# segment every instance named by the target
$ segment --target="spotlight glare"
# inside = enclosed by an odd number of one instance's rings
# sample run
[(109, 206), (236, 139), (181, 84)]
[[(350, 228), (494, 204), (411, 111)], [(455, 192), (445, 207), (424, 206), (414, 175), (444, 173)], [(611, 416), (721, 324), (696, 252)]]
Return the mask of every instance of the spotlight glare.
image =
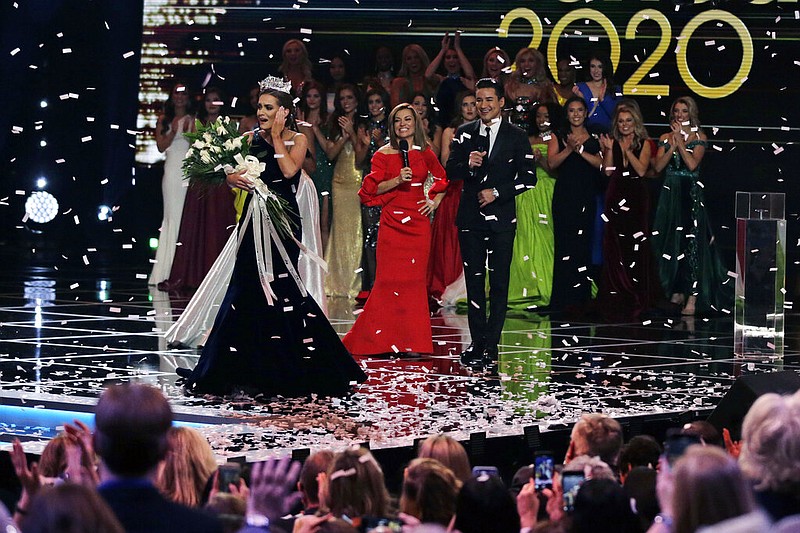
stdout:
[(158, 238), (152, 237), (149, 240), (149, 247), (154, 250), (158, 248), (159, 242)]
[(40, 106), (41, 108), (45, 108), (48, 107), (48, 102), (44, 99), (43, 98), (40, 102)]
[(46, 187), (47, 185), (47, 181), (45, 177), (39, 177), (36, 182), (37, 188), (42, 189)]
[(46, 140), (42, 139), (40, 142), (40, 147), (44, 147), (48, 145), (47, 144)]
[(111, 208), (105, 205), (101, 205), (98, 209), (98, 220), (103, 221), (105, 221), (109, 219), (111, 212)]
[(58, 213), (59, 206), (55, 197), (49, 193), (44, 191), (36, 191), (29, 196), (25, 203), (25, 211), (28, 218), (34, 222), (42, 224), (52, 221)]

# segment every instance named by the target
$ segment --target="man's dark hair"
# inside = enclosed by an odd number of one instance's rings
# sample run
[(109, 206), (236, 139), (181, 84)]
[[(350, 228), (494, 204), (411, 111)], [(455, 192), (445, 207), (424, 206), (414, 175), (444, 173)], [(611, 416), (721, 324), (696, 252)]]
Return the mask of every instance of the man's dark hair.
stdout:
[(167, 432), (172, 424), (172, 411), (166, 399), (158, 389), (145, 385), (128, 383), (107, 388), (100, 397), (95, 410), (95, 421), (94, 446), (107, 468), (115, 475), (127, 477), (139, 477), (144, 475), (164, 457), (167, 451)]
[(476, 84), (476, 93), (478, 89), (493, 88), (495, 91), (496, 95), (498, 99), (504, 98), (504, 88), (502, 84), (498, 81), (491, 78), (481, 78)]
[(620, 454), (619, 461), (619, 468), (621, 473), (626, 473), (638, 466), (649, 467), (655, 469), (658, 463), (659, 456), (662, 452), (661, 446), (652, 436), (646, 435), (640, 435), (632, 438), (623, 448)]

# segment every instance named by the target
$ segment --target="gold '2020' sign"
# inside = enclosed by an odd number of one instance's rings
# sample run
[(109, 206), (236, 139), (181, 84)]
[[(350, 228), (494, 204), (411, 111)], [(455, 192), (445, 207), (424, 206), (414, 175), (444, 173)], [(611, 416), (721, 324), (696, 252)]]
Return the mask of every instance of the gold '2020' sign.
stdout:
[[(687, 23), (678, 37), (675, 51), (678, 70), (687, 87), (699, 95), (708, 98), (723, 98), (733, 93), (746, 81), (753, 63), (753, 43), (751, 35), (742, 20), (727, 11), (715, 9), (699, 13)], [(711, 22), (724, 23), (732, 27), (742, 44), (742, 59), (739, 71), (726, 83), (719, 86), (708, 86), (697, 80), (690, 69), (687, 56), (687, 44), (695, 32), (702, 24)], [(644, 9), (631, 16), (626, 27), (624, 36), (627, 41), (636, 39), (638, 26), (647, 21), (655, 22), (660, 31), (659, 42), (653, 51), (623, 83), (623, 93), (632, 95), (669, 96), (670, 85), (642, 83), (646, 77), (655, 77), (654, 68), (667, 53), (672, 36), (672, 28), (666, 16), (656, 9)], [(547, 49), (547, 58), (552, 74), (556, 64), (558, 41), (569, 25), (577, 21), (587, 20), (599, 24), (610, 40), (610, 58), (613, 65), (619, 65), (621, 50), (620, 37), (615, 26), (608, 17), (595, 9), (582, 8), (569, 11), (554, 25)], [(515, 8), (506, 14), (498, 31), (500, 37), (507, 37), (511, 23), (519, 19), (526, 20), (530, 24), (532, 32), (529, 47), (538, 49), (544, 34), (541, 20), (535, 12), (526, 8)]]

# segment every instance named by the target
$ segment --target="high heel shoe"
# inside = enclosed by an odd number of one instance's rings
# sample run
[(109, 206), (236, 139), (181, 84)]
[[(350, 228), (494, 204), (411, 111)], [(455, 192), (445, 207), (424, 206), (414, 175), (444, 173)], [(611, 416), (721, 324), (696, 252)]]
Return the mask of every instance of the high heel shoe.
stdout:
[(689, 296), (683, 309), (681, 313), (684, 316), (694, 316), (696, 311), (696, 296), (692, 295), (693, 296)]

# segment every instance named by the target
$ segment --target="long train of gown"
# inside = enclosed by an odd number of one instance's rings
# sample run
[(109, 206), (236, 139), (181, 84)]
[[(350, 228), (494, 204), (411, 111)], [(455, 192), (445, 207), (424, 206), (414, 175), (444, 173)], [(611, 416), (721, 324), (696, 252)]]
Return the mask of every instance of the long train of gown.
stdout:
[(158, 240), (155, 262), (148, 281), (148, 285), (156, 285), (169, 277), (174, 259), (183, 210), (188, 184), (184, 179), (182, 168), (184, 158), (190, 147), (189, 141), (184, 137), (183, 120), (180, 120), (178, 129), (172, 142), (165, 152), (164, 172), (162, 180), (163, 214)]
[[(168, 345), (200, 346), (204, 344), (228, 287), (236, 258), (238, 235), (234, 230), (230, 236), (222, 251), (177, 321), (170, 327), (165, 336)], [(302, 221), (302, 244), (312, 253), (321, 256), (322, 251), (319, 221), (319, 208), (316, 189), (312, 179), (304, 171), (301, 175), (296, 196), (299, 211)], [(324, 283), (325, 273), (322, 267), (301, 250), (298, 262), (298, 272), (306, 288), (327, 316), (327, 299), (324, 292)]]
[[(273, 281), (269, 285), (276, 298), (271, 306), (267, 300), (256, 258), (255, 239), (255, 218), (245, 225), (246, 216), (239, 228), (240, 244), (230, 283), (197, 365), (186, 377), (186, 390), (195, 393), (225, 394), (239, 390), (267, 395), (302, 396), (314, 393), (326, 395), (347, 393), (355, 383), (366, 380), (366, 376), (344, 347), (338, 335), (310, 294), (305, 294), (301, 283), (296, 281), (290, 267), (296, 268), (300, 250), (294, 239), (281, 237), (279, 242), (285, 249), (288, 261), (281, 257), (276, 239), (271, 239)], [(301, 171), (290, 178), (284, 178), (271, 145), (256, 136), (251, 150), (267, 166), (261, 178), (270, 189), (288, 203), (286, 214), (294, 223), (293, 231), (297, 240), (301, 235), (301, 222), (296, 197)], [(254, 201), (261, 201), (250, 195), (244, 210)]]

